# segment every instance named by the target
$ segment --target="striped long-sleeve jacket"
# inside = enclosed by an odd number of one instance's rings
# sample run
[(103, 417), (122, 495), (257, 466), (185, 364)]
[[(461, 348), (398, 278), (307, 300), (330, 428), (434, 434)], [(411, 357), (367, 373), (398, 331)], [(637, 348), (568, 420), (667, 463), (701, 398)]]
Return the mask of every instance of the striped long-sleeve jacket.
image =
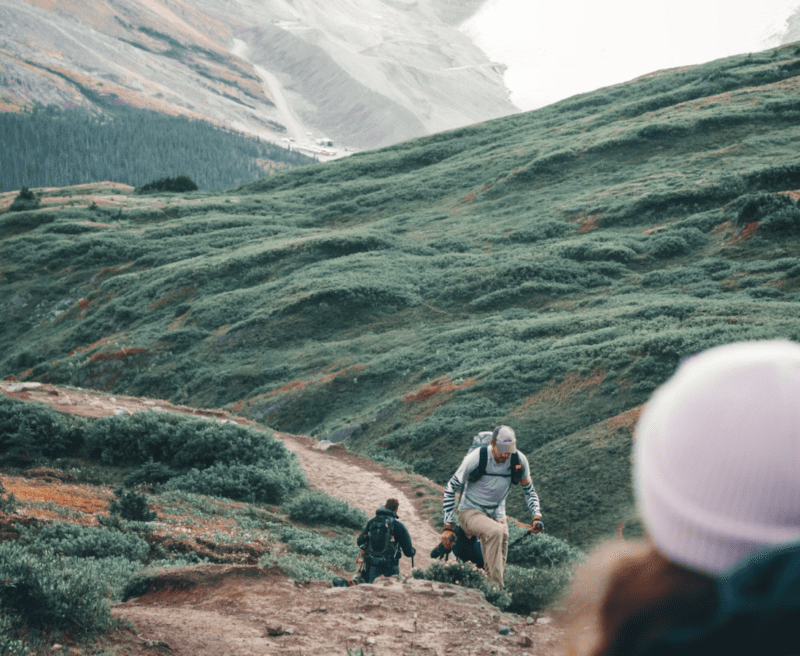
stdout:
[[(474, 449), (467, 454), (458, 469), (448, 482), (443, 495), (444, 524), (454, 524), (455, 495), (459, 488), (464, 487), (457, 510), (475, 508), (493, 518), (502, 520), (506, 518), (505, 508), (505, 500), (511, 485), (510, 475), (511, 467), (510, 460), (504, 463), (495, 462), (489, 449), (486, 473), (481, 479), (473, 483), (468, 482), (468, 475), (479, 466), (479, 449)], [(541, 516), (538, 496), (531, 480), (529, 464), (526, 457), (517, 450), (523, 469), (523, 490), (526, 504), (533, 517)]]

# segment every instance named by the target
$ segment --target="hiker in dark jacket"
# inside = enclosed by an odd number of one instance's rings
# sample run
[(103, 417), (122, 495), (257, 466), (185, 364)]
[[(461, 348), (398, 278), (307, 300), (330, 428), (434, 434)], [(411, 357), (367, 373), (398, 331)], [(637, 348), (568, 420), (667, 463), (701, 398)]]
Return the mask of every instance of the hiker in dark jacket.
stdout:
[(637, 425), (632, 461), (635, 498), (648, 537), (638, 541), (614, 541), (600, 548), (574, 580), (572, 593), (566, 604), (572, 615), (565, 650), (569, 656), (703, 656), (714, 653), (729, 656), (783, 656), (800, 653), (800, 496), (800, 344), (781, 340), (739, 342), (716, 347), (687, 359), (673, 376), (652, 395)]
[(383, 507), (378, 509), (374, 518), (369, 521), (357, 539), (357, 544), (365, 551), (364, 560), (366, 571), (363, 575), (367, 582), (371, 583), (379, 576), (386, 576), (399, 575), (399, 561), (402, 554), (412, 559), (416, 552), (407, 529), (398, 518), (397, 511), (400, 503), (395, 499), (388, 499)]

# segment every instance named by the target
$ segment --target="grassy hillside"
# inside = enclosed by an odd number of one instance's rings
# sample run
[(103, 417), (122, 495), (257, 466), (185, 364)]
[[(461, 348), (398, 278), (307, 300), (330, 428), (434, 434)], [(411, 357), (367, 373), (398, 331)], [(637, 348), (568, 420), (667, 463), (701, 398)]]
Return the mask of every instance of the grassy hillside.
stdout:
[[(791, 46), (694, 67), (665, 71), (538, 110), (338, 160), (284, 171), (229, 193), (168, 195), (111, 209), (50, 208), (0, 214), (1, 375), (163, 398), (188, 405), (235, 408), (272, 427), (337, 440), (375, 459), (399, 459), (415, 471), (443, 483), (455, 469), (475, 432), (502, 422), (513, 425), (531, 462), (549, 533), (585, 547), (610, 532), (633, 512), (628, 470), (631, 433), (639, 408), (684, 357), (721, 342), (766, 338), (800, 339), (800, 99), (800, 47)], [(513, 497), (513, 512), (526, 519), (520, 497)]]

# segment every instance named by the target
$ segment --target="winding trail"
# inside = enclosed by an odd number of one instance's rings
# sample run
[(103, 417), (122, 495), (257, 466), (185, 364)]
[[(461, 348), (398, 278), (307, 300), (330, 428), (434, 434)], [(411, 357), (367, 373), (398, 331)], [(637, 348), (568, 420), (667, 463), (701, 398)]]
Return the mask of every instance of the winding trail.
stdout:
[[(350, 454), (341, 447), (334, 447), (324, 450), (318, 448), (321, 444), (308, 438), (282, 433), (275, 433), (291, 451), (296, 453), (313, 486), (335, 497), (346, 500), (350, 505), (362, 509), (370, 516), (389, 498), (396, 498), (399, 502), (398, 516), (409, 531), (417, 553), (414, 559), (414, 567), (425, 569), (431, 564), (430, 551), (439, 542), (439, 534), (419, 513), (410, 492), (391, 480), (385, 468), (369, 460)], [(400, 562), (401, 575), (411, 575), (411, 561), (403, 557)]]
[[(326, 444), (303, 436), (274, 432), (275, 436), (297, 455), (311, 485), (364, 511), (369, 516), (389, 498), (397, 498), (400, 503), (398, 515), (408, 529), (417, 552), (413, 566), (426, 569), (431, 561), (429, 552), (439, 542), (439, 535), (430, 522), (423, 518), (411, 485), (400, 483), (396, 473), (372, 461), (349, 453), (341, 445), (325, 449)], [(203, 410), (186, 406), (177, 406), (166, 401), (124, 396), (111, 396), (90, 390), (67, 389), (35, 383), (14, 383), (6, 381), (0, 383), (0, 393), (26, 401), (36, 401), (52, 405), (56, 411), (91, 417), (96, 417), (147, 410), (174, 412), (220, 421), (232, 421), (261, 430), (260, 426), (248, 419), (217, 410)], [(401, 574), (408, 577), (412, 570), (410, 559), (401, 558)]]
[[(540, 656), (561, 656), (562, 631), (551, 616), (528, 618), (499, 612), (476, 589), (416, 579), (379, 578), (374, 584), (335, 588), (327, 580), (302, 583), (290, 579), (278, 568), (263, 569), (252, 565), (203, 564), (162, 572), (144, 594), (112, 607), (112, 615), (129, 620), (136, 631), (105, 638), (133, 656), (217, 654), (224, 656), (263, 656), (358, 653), (403, 656), (462, 654), (480, 655), (534, 653)], [(347, 452), (344, 447), (284, 433), (275, 434), (298, 457), (311, 485), (371, 514), (391, 496), (400, 501), (399, 516), (408, 528), (417, 551), (415, 567), (427, 568), (430, 562), (429, 552), (438, 541), (438, 534), (422, 515), (415, 487), (418, 480)], [(49, 384), (0, 382), (0, 394), (30, 402), (46, 403), (58, 411), (92, 418), (148, 410), (182, 413), (221, 422), (234, 422), (258, 428), (252, 421), (225, 412), (172, 405), (166, 401), (104, 394), (90, 390), (60, 388)], [(411, 562), (402, 558), (401, 574), (410, 575)]]

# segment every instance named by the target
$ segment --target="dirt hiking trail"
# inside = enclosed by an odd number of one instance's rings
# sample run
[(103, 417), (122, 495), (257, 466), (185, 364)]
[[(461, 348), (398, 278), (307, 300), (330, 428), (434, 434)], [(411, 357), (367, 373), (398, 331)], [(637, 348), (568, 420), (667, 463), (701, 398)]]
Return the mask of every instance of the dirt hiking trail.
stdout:
[[(297, 583), (275, 568), (266, 571), (250, 565), (201, 565), (163, 575), (145, 594), (113, 608), (114, 614), (132, 621), (138, 632), (136, 653), (208, 654), (220, 656), (346, 654), (362, 648), (364, 654), (386, 655), (535, 653), (544, 656), (555, 655), (559, 632), (548, 615), (532, 619), (499, 612), (474, 590), (408, 578), (411, 573), (410, 559), (401, 558), (401, 580), (379, 578), (375, 584), (333, 589), (328, 582)], [(305, 437), (276, 432), (275, 436), (297, 455), (312, 486), (365, 511), (370, 517), (389, 497), (400, 500), (398, 515), (408, 529), (417, 552), (413, 565), (424, 570), (432, 563), (428, 552), (438, 543), (438, 533), (421, 511), (421, 504), (413, 486), (402, 474), (347, 452), (343, 447)], [(255, 423), (227, 412), (172, 405), (167, 401), (120, 396), (43, 384), (0, 381), (0, 393), (16, 399), (49, 404), (57, 411), (91, 418), (147, 410), (174, 412), (257, 427)], [(498, 632), (501, 625), (510, 628), (508, 635)]]

